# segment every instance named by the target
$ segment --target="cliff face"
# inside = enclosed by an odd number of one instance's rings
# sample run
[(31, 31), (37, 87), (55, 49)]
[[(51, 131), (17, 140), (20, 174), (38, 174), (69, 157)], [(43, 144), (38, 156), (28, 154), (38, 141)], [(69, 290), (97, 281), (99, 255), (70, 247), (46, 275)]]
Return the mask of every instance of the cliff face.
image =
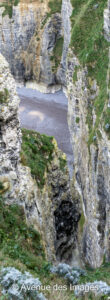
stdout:
[(46, 0), (42, 2), (41, 0), (33, 1), (29, 1), (21, 0), (14, 3), (5, 4), (7, 2), (0, 0), (0, 50), (10, 64), (11, 71), (15, 79), (19, 81), (30, 81), (37, 83), (45, 84), (46, 86), (50, 85), (61, 84), (65, 84), (65, 56), (61, 62), (63, 47), (63, 31), (61, 13), (61, 0), (57, 0), (55, 4), (53, 0), (51, 1)]
[(52, 13), (51, 11), (49, 18), (45, 19), (40, 25), (39, 30), (36, 30), (34, 35), (30, 41), (29, 46), (25, 53), (24, 52), (24, 57), (26, 69), (25, 75), (27, 80), (30, 79), (36, 82), (43, 83), (47, 85), (54, 85), (58, 84), (66, 87), (67, 84), (66, 79), (66, 75), (67, 65), (66, 61), (67, 57), (68, 49), (70, 41), (70, 18), (72, 11), (72, 7), (70, 1), (64, 0), (62, 3), (61, 9), (59, 13)]
[(67, 65), (67, 58), (68, 50), (70, 42), (71, 36), (71, 24), (70, 19), (72, 11), (72, 7), (71, 2), (67, 0), (63, 0), (62, 3), (61, 15), (62, 21), (62, 25), (64, 37), (63, 49), (62, 53), (61, 66), (58, 71), (57, 74), (58, 81), (60, 82), (60, 78), (62, 78), (62, 85), (66, 87), (67, 85), (66, 77)]
[[(57, 259), (60, 260), (70, 261), (76, 248), (77, 240), (77, 234), (78, 222), (80, 215), (79, 199), (76, 192), (71, 193), (70, 188), (69, 175), (65, 156), (58, 148), (55, 140), (49, 145), (53, 150), (51, 160), (48, 164), (48, 168), (45, 168), (44, 180), (42, 188), (41, 190), (39, 186), (39, 180), (32, 178), (30, 169), (27, 167), (22, 165), (20, 161), (21, 143), (21, 133), (18, 115), (18, 110), (19, 100), (16, 91), (15, 81), (10, 73), (8, 64), (1, 54), (0, 57), (0, 194), (3, 198), (3, 200), (9, 204), (16, 202), (24, 207), (25, 212), (28, 223), (33, 225), (42, 234), (43, 242), (45, 247), (47, 258), (52, 261)], [(30, 147), (29, 154), (33, 149), (33, 155), (38, 151), (34, 142), (34, 132), (31, 136), (27, 131), (26, 141), (30, 138), (30, 145), (28, 141), (27, 143)], [(43, 152), (49, 143), (44, 144), (41, 136), (40, 144)], [(41, 163), (41, 172), (43, 167), (42, 157), (37, 166), (36, 163), (35, 170), (38, 168)], [(44, 160), (48, 159), (48, 155)]]
[[(109, 120), (110, 112), (109, 99), (110, 93), (108, 85), (109, 79), (109, 43), (106, 41), (110, 41), (109, 22), (110, 8), (108, 3), (108, 10), (107, 8), (107, 4), (101, 4), (99, 0), (96, 5), (93, 1), (86, 3), (80, 3), (80, 9), (78, 10), (76, 1), (72, 1), (73, 7), (74, 7), (71, 19), (71, 23), (72, 27), (71, 32), (71, 42), (68, 54), (67, 82), (68, 104), (68, 119), (73, 149), (75, 169), (74, 174), (74, 180), (75, 186), (81, 197), (83, 210), (81, 218), (82, 222), (82, 237), (79, 233), (80, 249), (83, 259), (93, 267), (97, 267), (100, 266), (104, 259), (110, 260), (110, 150), (109, 131), (110, 125)], [(97, 31), (95, 17), (99, 23), (99, 28)], [(87, 14), (89, 24), (87, 27)]]
[(10, 198), (12, 197), (10, 191), (12, 186), (14, 185), (13, 192), (11, 193), (15, 196), (16, 191), (17, 187), (16, 188), (17, 179), (20, 150), (21, 137), (20, 128), (18, 117), (18, 107), (19, 101), (16, 92), (15, 84), (13, 79), (10, 73), (9, 74), (8, 64), (3, 58), (0, 54), (0, 180), (3, 184), (3, 189), (4, 191), (8, 191), (9, 197)]
[[(48, 1), (46, 0), (42, 2), (38, 0), (36, 1), (24, 1), (22, 0), (17, 2), (17, 5), (15, 6), (9, 3), (9, 6), (7, 6), (6, 1), (1, 0), (0, 3), (0, 51), (5, 57), (9, 63), (10, 65), (11, 71), (15, 78), (20, 81), (23, 81), (25, 72), (25, 67), (22, 56), (24, 51), (27, 50), (31, 37), (34, 35), (35, 29), (39, 29), (39, 23), (41, 23), (47, 11), (48, 3)], [(11, 10), (11, 15), (10, 13)]]
[(61, 18), (61, 14), (57, 13), (48, 18), (45, 25), (44, 26), (40, 20), (39, 29), (39, 31), (37, 27), (35, 33), (30, 41), (29, 45), (27, 49), (24, 54), (24, 64), (26, 68), (25, 69), (25, 77), (27, 81), (30, 80), (47, 85), (53, 85), (58, 84), (57, 79), (57, 69), (60, 63), (62, 53), (63, 41), (62, 22)]
[[(68, 260), (74, 253), (75, 248), (79, 246), (79, 251), (84, 261), (94, 267), (100, 266), (103, 260), (110, 261), (110, 141), (110, 90), (109, 86), (110, 74), (110, 55), (109, 51), (110, 45), (110, 28), (109, 24), (110, 10), (110, 1), (103, 2), (91, 0), (92, 1), (63, 0), (59, 11), (55, 10), (51, 11), (48, 3), (44, 0), (42, 12), (38, 2), (26, 3), (20, 1), (16, 7), (13, 7), (13, 13), (10, 17), (7, 15), (1, 18), (1, 41), (0, 45), (2, 53), (6, 56), (12, 68), (12, 72), (17, 79), (39, 82), (47, 85), (60, 84), (67, 86), (68, 106), (68, 120), (73, 148), (74, 162), (74, 171), (72, 192), (70, 188), (67, 168), (65, 173), (61, 170), (59, 162), (61, 155), (56, 146), (53, 155), (53, 160), (50, 166), (49, 173), (46, 173), (46, 181), (42, 193), (31, 176), (29, 169), (20, 165), (19, 159), (21, 136), (17, 114), (18, 102), (13, 81), (6, 63), (1, 56), (1, 101), (5, 100), (1, 107), (1, 131), (0, 135), (1, 143), (1, 175), (0, 180), (3, 185), (2, 191), (4, 198), (8, 197), (9, 202), (17, 199), (19, 203), (24, 204), (27, 219), (30, 223), (34, 223), (35, 227), (42, 233), (45, 246), (47, 250), (47, 255), (49, 259), (55, 259), (55, 255), (60, 259)], [(14, 43), (10, 42), (12, 39), (14, 31)], [(80, 204), (83, 208), (80, 214)], [(22, 24), (24, 24), (24, 32), (22, 29)], [(6, 88), (10, 85), (9, 92)], [(10, 84), (11, 79), (12, 87)]]
[[(84, 260), (94, 267), (98, 267), (103, 261), (105, 253), (107, 259), (109, 259), (110, 257), (109, 233), (110, 227), (109, 221), (110, 217), (110, 172), (110, 163), (109, 159), (110, 155), (110, 144), (106, 134), (100, 124), (101, 141), (97, 137), (97, 141), (96, 146), (94, 143), (90, 145), (89, 149), (87, 144), (89, 137), (88, 128), (86, 120), (87, 116), (87, 112), (88, 100), (92, 97), (87, 89), (87, 78), (85, 74), (84, 70), (80, 71), (78, 75), (78, 79), (75, 85), (71, 84), (70, 80), (72, 80), (71, 76), (71, 72), (74, 67), (70, 62), (68, 74), (69, 107), (68, 114), (69, 125), (73, 146), (75, 170), (74, 178), (77, 189), (81, 195), (84, 219), (83, 238), (81, 242), (82, 246), (83, 256)], [(72, 55), (72, 60), (75, 59)], [(87, 91), (83, 92), (83, 89)], [(95, 134), (93, 138), (96, 138)]]
[(43, 2), (39, 0), (33, 1), (18, 0), (18, 2), (6, 4), (6, 1), (0, 0), (0, 51), (5, 57), (9, 63), (11, 71), (17, 81), (27, 82), (27, 84), (35, 87), (41, 84), (41, 90), (43, 85), (48, 86), (54, 85), (58, 89), (61, 85), (66, 86), (66, 60), (70, 38), (70, 17), (72, 10), (71, 4), (67, 0), (63, 1), (59, 0), (55, 2), (53, 0), (49, 1), (45, 0)]

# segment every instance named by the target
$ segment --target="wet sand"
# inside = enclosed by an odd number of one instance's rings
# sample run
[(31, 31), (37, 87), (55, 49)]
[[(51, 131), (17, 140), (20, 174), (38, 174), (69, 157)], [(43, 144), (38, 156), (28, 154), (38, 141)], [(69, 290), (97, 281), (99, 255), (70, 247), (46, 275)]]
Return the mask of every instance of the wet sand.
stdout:
[(67, 103), (67, 99), (63, 92), (61, 91), (57, 92), (54, 94), (44, 94), (35, 90), (29, 89), (28, 89), (24, 87), (16, 89), (21, 100), (20, 105), (19, 112), (21, 123), (21, 127), (38, 131), (39, 133), (43, 133), (56, 138), (59, 147), (62, 151), (66, 153), (68, 161), (68, 163), (70, 171), (70, 175), (72, 175), (73, 164), (73, 160), (72, 147), (70, 141), (70, 135), (67, 122), (67, 111), (68, 107)]

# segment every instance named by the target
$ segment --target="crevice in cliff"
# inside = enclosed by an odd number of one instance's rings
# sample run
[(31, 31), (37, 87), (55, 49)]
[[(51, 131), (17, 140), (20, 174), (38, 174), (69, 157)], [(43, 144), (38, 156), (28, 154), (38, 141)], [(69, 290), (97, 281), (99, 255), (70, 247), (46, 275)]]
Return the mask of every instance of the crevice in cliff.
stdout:
[(77, 236), (78, 222), (80, 218), (80, 214), (77, 208), (78, 202), (76, 206), (75, 203), (68, 199), (69, 200), (63, 201), (61, 202), (57, 209), (54, 213), (55, 218), (56, 238), (55, 246), (56, 250), (56, 255), (58, 260), (62, 261), (71, 262), (72, 260), (74, 248), (75, 250), (77, 243)]
[(100, 237), (100, 242), (99, 242), (102, 248), (103, 248), (104, 244), (105, 231), (106, 221), (107, 223), (106, 213), (106, 209), (108, 197), (105, 185), (105, 179), (103, 173), (103, 172), (100, 174), (98, 174), (97, 179), (97, 192), (99, 196), (99, 199), (98, 212), (100, 216), (99, 217), (99, 221), (98, 228), (97, 228), (101, 236)]

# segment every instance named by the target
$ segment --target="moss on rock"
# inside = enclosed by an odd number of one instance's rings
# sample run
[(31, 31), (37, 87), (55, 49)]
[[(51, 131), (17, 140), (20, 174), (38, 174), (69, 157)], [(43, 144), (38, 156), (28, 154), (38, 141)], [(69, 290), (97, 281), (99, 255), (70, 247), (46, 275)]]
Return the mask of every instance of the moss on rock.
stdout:
[(5, 88), (4, 91), (0, 91), (0, 104), (4, 104), (8, 102), (9, 94), (9, 92), (7, 88)]
[(34, 131), (23, 129), (22, 132), (22, 141), (21, 160), (22, 164), (26, 166), (26, 165), (30, 167), (32, 176), (36, 179), (38, 185), (41, 189), (44, 186), (45, 182), (45, 171), (49, 170), (48, 169), (48, 165), (51, 161), (52, 159), (52, 155), (54, 150), (54, 146), (52, 142), (53, 141), (53, 137), (49, 137), (43, 134), (40, 134)]
[(8, 0), (10, 1), (3, 2), (0, 6), (0, 7), (4, 7), (4, 11), (2, 15), (4, 18), (7, 14), (11, 20), (12, 17), (13, 11), (13, 6), (17, 6), (18, 5), (20, 0)]
[[(71, 0), (72, 6), (73, 6), (73, 10), (71, 18), (72, 29), (71, 36), (71, 47), (74, 47), (74, 52), (79, 60), (82, 67), (87, 66), (88, 72), (88, 78), (92, 80), (96, 80), (97, 84), (99, 88), (99, 92), (92, 103), (90, 108), (88, 104), (88, 109), (87, 122), (89, 129), (89, 138), (88, 142), (89, 146), (93, 142), (93, 138), (95, 135), (99, 126), (100, 122), (104, 123), (108, 123), (108, 114), (109, 114), (108, 110), (104, 113), (105, 108), (105, 104), (106, 104), (108, 100), (107, 95), (107, 75), (109, 59), (108, 54), (109, 47), (110, 43), (105, 40), (103, 29), (104, 21), (104, 10), (107, 6), (107, 0), (100, 1), (100, 0), (97, 1), (97, 6), (95, 0)], [(96, 115), (96, 119), (95, 124), (93, 127), (92, 112), (94, 108)], [(75, 73), (75, 80), (77, 79)]]
[(21, 263), (26, 267), (29, 269), (37, 272), (40, 273), (40, 270), (45, 262), (45, 256), (39, 233), (32, 227), (27, 226), (23, 207), (21, 207), (15, 204), (11, 205), (8, 205), (4, 204), (4, 202), (0, 196), (0, 252), (5, 255), (12, 259)]
[(56, 72), (57, 68), (58, 68), (61, 61), (61, 60), (63, 49), (64, 38), (62, 37), (60, 37), (56, 42), (53, 52), (53, 56), (51, 56), (51, 60), (53, 63), (54, 64), (52, 68), (53, 72)]

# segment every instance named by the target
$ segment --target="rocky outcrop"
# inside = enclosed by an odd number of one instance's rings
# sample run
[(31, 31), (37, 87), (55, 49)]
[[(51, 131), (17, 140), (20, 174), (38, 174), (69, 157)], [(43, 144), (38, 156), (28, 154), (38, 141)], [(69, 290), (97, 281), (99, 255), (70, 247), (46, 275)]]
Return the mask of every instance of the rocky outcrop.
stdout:
[[(31, 86), (38, 83), (46, 86), (53, 85), (64, 84), (65, 70), (65, 54), (63, 55), (62, 62), (61, 61), (62, 54), (63, 48), (63, 33), (62, 20), (61, 13), (53, 13), (48, 5), (48, 1), (46, 0), (42, 2), (40, 1), (30, 1), (21, 0), (17, 2), (16, 7), (12, 4), (5, 6), (4, 2), (1, 0), (0, 15), (0, 51), (5, 57), (9, 63), (11, 71), (17, 81), (24, 82), (31, 81)], [(68, 50), (64, 49), (64, 53)], [(59, 86), (57, 89), (61, 87)]]
[[(83, 70), (78, 72), (78, 78), (77, 82), (75, 86), (70, 81), (70, 76), (68, 82), (69, 91), (71, 91), (69, 95), (69, 112), (68, 112), (70, 132), (71, 134), (73, 145), (75, 169), (75, 184), (81, 196), (82, 200), (83, 213), (85, 217), (85, 224), (83, 234), (83, 238), (82, 243), (84, 258), (91, 266), (96, 267), (100, 265), (103, 261), (104, 253), (109, 257), (109, 228), (110, 208), (109, 197), (110, 193), (109, 186), (109, 175), (110, 169), (109, 158), (110, 144), (104, 131), (100, 128), (102, 136), (101, 141), (97, 141), (97, 145), (92, 144), (89, 149), (87, 145), (88, 135), (88, 130), (86, 120), (86, 110), (88, 98), (89, 97), (87, 88), (86, 81), (85, 71)], [(72, 69), (74, 69), (70, 62), (69, 70), (70, 74)], [(76, 122), (76, 118), (79, 118), (79, 123)]]
[[(34, 87), (37, 82), (45, 84), (46, 86), (55, 85), (66, 86), (67, 82), (66, 81), (67, 59), (67, 55), (71, 36), (70, 31), (71, 26), (70, 23), (70, 18), (72, 11), (72, 7), (70, 1), (62, 0), (62, 6), (61, 13), (52, 14), (49, 19), (45, 22), (40, 24), (40, 29), (37, 28), (34, 35), (30, 41), (28, 48), (24, 54), (24, 58), (26, 69), (25, 75), (27, 80), (31, 80), (30, 79), (34, 81)], [(32, 71), (29, 69), (32, 68)]]
[(38, 186), (36, 180), (32, 178), (30, 168), (23, 166), (20, 162), (21, 138), (21, 133), (18, 115), (18, 110), (19, 100), (16, 91), (15, 81), (9, 71), (9, 66), (1, 54), (0, 57), (0, 143), (0, 194), (5, 202), (9, 204), (16, 203), (23, 206), (24, 208), (28, 224), (32, 224), (42, 235), (43, 242), (48, 260), (52, 261), (57, 259), (60, 260), (71, 261), (77, 242), (77, 237), (78, 221), (80, 217), (79, 207), (80, 208), (78, 195), (75, 192), (71, 193), (70, 188), (69, 175), (65, 155), (58, 149), (56, 141), (53, 139), (54, 148), (51, 162), (48, 166), (48, 172), (45, 170), (45, 183), (42, 191)]
[(60, 67), (57, 72), (57, 78), (58, 82), (60, 82), (62, 86), (66, 87), (67, 85), (66, 77), (67, 65), (67, 58), (68, 50), (70, 42), (71, 36), (71, 25), (70, 18), (72, 11), (72, 7), (71, 2), (67, 0), (63, 0), (62, 3), (61, 18), (62, 16), (62, 25), (64, 36), (64, 41), (62, 55)]
[(0, 55), (0, 180), (3, 184), (3, 191), (5, 191), (7, 196), (9, 196), (9, 199), (15, 198), (16, 200), (17, 196), (17, 192), (18, 172), (18, 167), (20, 156), (20, 151), (21, 137), (20, 126), (18, 118), (18, 109), (19, 101), (18, 97), (16, 93), (16, 89), (14, 80), (9, 72), (8, 65), (8, 63), (4, 60), (3, 56)]
[[(34, 35), (30, 41), (29, 45), (27, 49), (23, 54), (24, 58), (25, 72), (25, 77), (26, 81), (31, 80), (37, 83), (37, 82), (42, 83), (48, 86), (49, 85), (54, 85), (58, 83), (57, 80), (56, 72), (60, 62), (62, 53), (63, 41), (62, 35), (63, 35), (62, 29), (62, 25), (61, 14), (57, 13), (51, 16), (47, 21), (44, 27), (40, 21), (40, 23), (39, 30), (37, 27)], [(54, 58), (54, 51), (55, 47), (58, 47), (57, 51), (62, 52), (60, 53), (57, 52), (56, 61)], [(59, 49), (58, 44), (60, 44), (61, 49)]]
[[(100, 116), (100, 123), (98, 123), (97, 108), (94, 108), (94, 102), (100, 94), (100, 88), (97, 82), (94, 78), (95, 69), (91, 76), (87, 65), (83, 66), (77, 56), (77, 52), (75, 48), (71, 48), (68, 53), (67, 83), (68, 91), (67, 89), (68, 97), (68, 120), (73, 148), (74, 160), (74, 181), (75, 187), (81, 196), (83, 212), (81, 217), (83, 220), (81, 233), (79, 234), (80, 248), (80, 253), (82, 253), (83, 260), (88, 263), (93, 267), (99, 267), (105, 258), (108, 262), (110, 259), (110, 182), (110, 154), (109, 129), (109, 125), (105, 119), (106, 113), (102, 113)], [(104, 24), (105, 32), (105, 36), (109, 37), (108, 28), (109, 28), (107, 18)], [(108, 101), (105, 99), (104, 111), (106, 112)], [(107, 16), (109, 10), (105, 10), (105, 15)], [(91, 13), (98, 8), (94, 7)], [(105, 89), (107, 90), (106, 83), (105, 84)], [(106, 78), (102, 80), (106, 82)], [(94, 64), (94, 70), (95, 68), (95, 62)], [(76, 26), (78, 26), (77, 22)]]
[[(10, 64), (10, 68), (12, 73), (16, 79), (16, 80), (23, 81), (25, 77), (24, 75), (25, 73), (25, 67), (23, 59), (23, 53), (27, 50), (29, 43), (31, 39), (34, 34), (35, 30), (39, 29), (39, 23), (41, 23), (44, 19), (45, 15), (47, 11), (48, 3), (48, 1), (46, 0), (42, 2), (40, 0), (36, 1), (30, 1), (20, 0), (16, 6), (13, 6), (12, 13), (11, 17), (8, 13), (8, 10), (10, 13), (10, 5), (9, 7), (6, 14), (4, 15), (5, 8), (4, 6), (0, 7), (0, 51), (4, 56), (9, 63)], [(0, 2), (1, 6), (4, 2), (1, 0)]]
[[(72, 7), (70, 3), (66, 0), (62, 1), (62, 7), (61, 12), (55, 13), (49, 8), (48, 1), (46, 0), (42, 2), (40, 1), (30, 1), (21, 0), (17, 2), (16, 6), (11, 4), (9, 6), (8, 8), (2, 3), (5, 3), (1, 0), (0, 15), (0, 51), (6, 58), (10, 65), (11, 72), (16, 80), (24, 83), (29, 86), (43, 90), (43, 85), (47, 87), (49, 86), (51, 92), (51, 86), (55, 86), (54, 90), (59, 89), (63, 86), (66, 86), (66, 68), (67, 66), (66, 61), (67, 55), (70, 39), (70, 16), (72, 11)], [(10, 6), (11, 5), (11, 15), (10, 12)]]
[[(72, 195), (70, 191), (69, 177), (66, 165), (63, 171), (62, 169), (61, 171), (60, 164), (61, 153), (58, 149), (56, 144), (55, 149), (53, 155), (53, 159), (51, 164), (49, 168), (48, 174), (46, 174), (46, 180), (45, 185), (42, 191), (38, 191), (36, 195), (36, 200), (29, 200), (25, 202), (25, 209), (27, 218), (29, 223), (35, 225), (36, 229), (40, 231), (42, 235), (47, 254), (47, 258), (52, 261), (57, 259), (59, 261), (67, 261), (71, 262), (73, 259), (73, 255), (76, 250), (77, 242), (77, 237), (78, 223), (80, 216), (80, 206), (79, 199), (75, 193)], [(36, 218), (36, 203), (38, 208), (39, 218)], [(36, 191), (36, 185), (33, 190)]]

